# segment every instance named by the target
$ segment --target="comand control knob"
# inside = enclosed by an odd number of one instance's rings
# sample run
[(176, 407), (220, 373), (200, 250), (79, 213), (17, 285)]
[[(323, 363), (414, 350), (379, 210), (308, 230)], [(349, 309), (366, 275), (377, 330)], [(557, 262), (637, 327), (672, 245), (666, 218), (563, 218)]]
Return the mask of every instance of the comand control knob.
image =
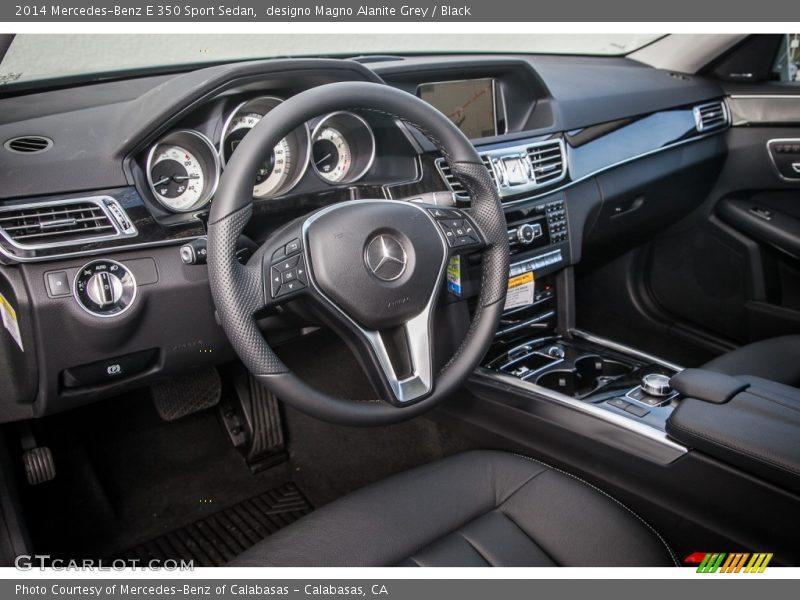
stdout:
[(134, 276), (126, 266), (118, 262), (107, 259), (101, 259), (90, 262), (80, 269), (75, 278), (73, 286), (73, 293), (80, 306), (92, 315), (102, 317), (111, 317), (119, 315), (132, 306), (136, 296), (137, 288)]
[(644, 376), (641, 381), (641, 386), (644, 392), (652, 396), (661, 397), (665, 397), (672, 393), (672, 389), (670, 385), (670, 377), (666, 375), (658, 373), (652, 373)]
[(516, 228), (515, 234), (517, 242), (526, 245), (532, 243), (541, 233), (541, 228), (540, 226), (527, 223), (523, 223)]

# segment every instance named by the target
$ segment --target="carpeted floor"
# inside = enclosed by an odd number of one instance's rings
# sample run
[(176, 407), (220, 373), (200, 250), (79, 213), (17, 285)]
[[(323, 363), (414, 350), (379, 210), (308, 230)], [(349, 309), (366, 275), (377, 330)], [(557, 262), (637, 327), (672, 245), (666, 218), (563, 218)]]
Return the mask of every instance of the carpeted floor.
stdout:
[[(350, 428), (327, 424), (282, 406), (288, 461), (253, 475), (238, 452), (231, 446), (215, 406), (170, 422), (161, 421), (146, 389), (31, 423), (39, 444), (51, 447), (58, 474), (53, 481), (37, 486), (21, 485), (26, 516), (36, 553), (68, 558), (118, 556), (130, 552), (168, 552), (164, 540), (173, 539), (172, 551), (185, 553), (187, 536), (214, 522), (214, 515), (236, 515), (254, 499), (274, 490), (291, 489), (310, 504), (289, 518), (272, 523), (252, 521), (245, 523), (229, 520), (233, 533), (249, 539), (274, 532), (276, 523), (286, 524), (313, 507), (320, 506), (369, 483), (472, 446), (466, 440), (423, 417), (381, 428)], [(308, 380), (347, 398), (369, 397), (372, 392), (351, 355), (330, 336), (321, 336), (283, 349), (282, 358)], [(217, 564), (244, 548), (241, 542), (221, 551), (218, 540), (210, 542), (217, 545), (218, 556), (205, 551), (206, 563)]]

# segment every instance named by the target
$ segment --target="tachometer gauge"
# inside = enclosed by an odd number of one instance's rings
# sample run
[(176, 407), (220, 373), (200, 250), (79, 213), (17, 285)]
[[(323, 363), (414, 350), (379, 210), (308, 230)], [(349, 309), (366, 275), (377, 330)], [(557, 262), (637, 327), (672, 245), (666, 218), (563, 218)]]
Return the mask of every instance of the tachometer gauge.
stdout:
[(319, 176), (327, 182), (336, 184), (353, 182), (361, 178), (371, 167), (375, 154), (375, 140), (371, 129), (364, 119), (353, 113), (341, 111), (329, 114), (316, 125), (312, 138), (312, 163)]
[[(264, 160), (256, 175), (254, 190), (254, 196), (262, 198), (276, 195), (287, 191), (293, 187), (304, 173), (307, 163), (307, 155), (309, 150), (308, 133), (307, 128), (303, 127), (293, 132), (279, 142)], [(273, 108), (283, 101), (278, 98), (268, 97), (261, 97), (246, 102), (238, 106), (229, 117), (222, 131), (221, 152), (223, 163), (227, 163), (246, 134)]]
[(340, 182), (350, 173), (352, 165), (352, 159), (349, 145), (340, 132), (332, 127), (324, 127), (315, 137), (312, 147), (313, 163), (320, 176), (331, 182)]
[(176, 212), (186, 212), (202, 208), (211, 198), (217, 184), (219, 172), (219, 162), (214, 148), (210, 141), (201, 134), (190, 130), (183, 130), (170, 133), (151, 148), (147, 162), (147, 177), (152, 192), (158, 202), (171, 211)]

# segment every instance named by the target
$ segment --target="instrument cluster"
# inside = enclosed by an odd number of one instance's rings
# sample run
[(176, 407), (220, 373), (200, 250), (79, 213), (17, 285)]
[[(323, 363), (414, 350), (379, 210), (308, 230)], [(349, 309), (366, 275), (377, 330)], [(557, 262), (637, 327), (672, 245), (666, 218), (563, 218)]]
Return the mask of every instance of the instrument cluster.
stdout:
[[(256, 177), (253, 192), (254, 198), (265, 199), (286, 195), (310, 172), (328, 186), (350, 185), (362, 179), (374, 164), (376, 150), (375, 136), (369, 122), (353, 112), (338, 111), (318, 118), (294, 130), (281, 140), (264, 159)], [(146, 166), (147, 181), (154, 198), (170, 212), (179, 213), (199, 210), (211, 201), (222, 171), (246, 135), (262, 118), (284, 100), (274, 96), (260, 96), (241, 103), (227, 115), (217, 145), (198, 130), (183, 129), (170, 132), (151, 147), (147, 155)]]

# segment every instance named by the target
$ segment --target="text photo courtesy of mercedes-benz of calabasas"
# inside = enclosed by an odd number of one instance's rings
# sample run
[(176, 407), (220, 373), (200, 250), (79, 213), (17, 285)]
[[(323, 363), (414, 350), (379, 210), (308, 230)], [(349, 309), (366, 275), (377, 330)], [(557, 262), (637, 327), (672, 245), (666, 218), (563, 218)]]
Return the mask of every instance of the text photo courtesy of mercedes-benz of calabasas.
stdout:
[(682, 566), (731, 568), (752, 555), (755, 567), (798, 566), (800, 554), (800, 35), (763, 35), (343, 36), (181, 35), (6, 35), (0, 46), (0, 468), (0, 564), (21, 568), (19, 556), (34, 560), (190, 561), (194, 566)]

